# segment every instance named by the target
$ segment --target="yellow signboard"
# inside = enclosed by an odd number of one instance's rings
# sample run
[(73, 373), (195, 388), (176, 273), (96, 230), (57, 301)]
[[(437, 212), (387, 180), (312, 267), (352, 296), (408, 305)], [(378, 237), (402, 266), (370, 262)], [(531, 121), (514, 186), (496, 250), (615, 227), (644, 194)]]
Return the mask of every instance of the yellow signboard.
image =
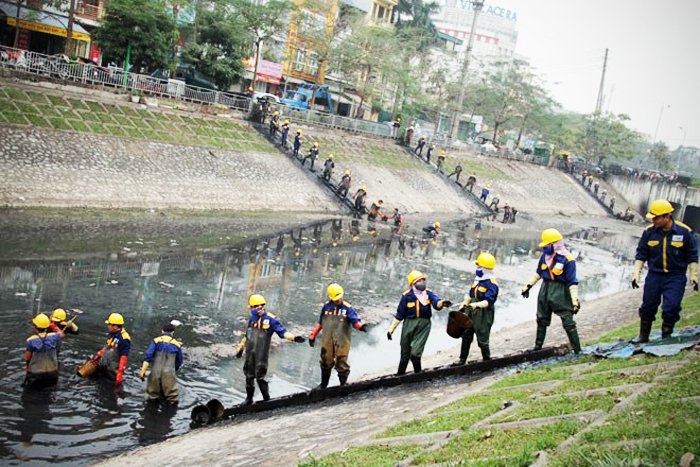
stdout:
[[(63, 28), (32, 22), (21, 19), (19, 21), (19, 27), (22, 29), (34, 31), (63, 37), (67, 37), (67, 30)], [(74, 30), (72, 34), (73, 39), (84, 41), (90, 41), (90, 36), (87, 34), (79, 32)], [(16, 26), (17, 18), (8, 16), (7, 19), (7, 24), (10, 26)]]

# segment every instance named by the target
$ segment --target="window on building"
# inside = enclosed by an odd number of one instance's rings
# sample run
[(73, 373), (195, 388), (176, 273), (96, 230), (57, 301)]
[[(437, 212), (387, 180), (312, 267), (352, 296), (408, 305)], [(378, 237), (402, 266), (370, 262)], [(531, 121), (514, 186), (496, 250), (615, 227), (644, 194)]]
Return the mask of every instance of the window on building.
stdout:
[(306, 57), (306, 51), (302, 49), (297, 49), (296, 51), (294, 63), (294, 70), (297, 71), (302, 71), (305, 69)]

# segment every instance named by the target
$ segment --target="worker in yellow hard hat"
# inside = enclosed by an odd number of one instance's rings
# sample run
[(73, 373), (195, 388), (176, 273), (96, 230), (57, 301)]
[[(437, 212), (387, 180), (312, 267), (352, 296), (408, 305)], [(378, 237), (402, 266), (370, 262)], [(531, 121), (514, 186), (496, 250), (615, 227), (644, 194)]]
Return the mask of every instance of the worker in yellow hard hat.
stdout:
[(290, 121), (286, 118), (281, 125), (280, 139), (280, 143), (283, 148), (287, 147), (288, 136), (290, 129)]
[(354, 202), (354, 209), (355, 207), (354, 217), (358, 218), (362, 216), (366, 210), (366, 205), (365, 207), (367, 192), (367, 185), (362, 185), (355, 193), (353, 196)]
[(662, 339), (672, 336), (675, 324), (680, 318), (681, 305), (687, 280), (691, 282), (694, 291), (698, 292), (698, 250), (696, 238), (691, 227), (673, 218), (674, 207), (667, 199), (656, 199), (650, 205), (646, 217), (653, 224), (644, 230), (637, 245), (634, 272), (632, 278), (632, 288), (638, 288), (644, 263), (648, 264), (648, 271), (644, 285), (644, 290), (641, 307), (639, 307), (640, 329), (639, 335), (633, 342), (640, 343), (648, 342), (651, 329), (660, 304), (662, 321), (661, 330)]
[(278, 130), (279, 130), (280, 124), (280, 115), (279, 111), (274, 111), (269, 124), (269, 131), (270, 137), (274, 139)]
[(368, 221), (372, 222), (376, 221), (377, 217), (384, 221), (388, 220), (388, 216), (381, 212), (381, 207), (383, 206), (384, 202), (381, 198), (371, 203), (367, 216)]
[(150, 365), (151, 370), (148, 376), (147, 389), (147, 400), (156, 401), (163, 399), (168, 403), (173, 404), (178, 402), (178, 387), (176, 374), (183, 362), (183, 355), (180, 342), (174, 336), (176, 328), (175, 321), (165, 322), (161, 329), (161, 335), (151, 341), (146, 351), (140, 373), (140, 379), (144, 380)]
[(91, 359), (97, 366), (97, 372), (102, 375), (114, 381), (116, 386), (122, 385), (124, 373), (127, 365), (131, 346), (131, 337), (124, 327), (125, 321), (123, 315), (119, 313), (114, 312), (110, 314), (105, 322), (108, 330), (107, 339), (105, 344)]
[(253, 403), (253, 398), (255, 391), (255, 380), (265, 401), (270, 399), (268, 382), (265, 378), (267, 374), (270, 343), (272, 335), (275, 333), (281, 338), (298, 343), (304, 343), (306, 338), (289, 333), (276, 316), (265, 309), (266, 299), (261, 294), (252, 294), (248, 300), (250, 311), (245, 334), (237, 349), (236, 358), (242, 358), (244, 351), (246, 356), (243, 369), (246, 380), (246, 398), (244, 403), (248, 405)]
[(537, 329), (534, 350), (542, 349), (548, 327), (553, 313), (559, 316), (572, 348), (577, 355), (581, 349), (576, 323), (573, 317), (580, 309), (580, 303), (578, 295), (578, 280), (576, 274), (576, 264), (574, 258), (565, 247), (562, 234), (556, 229), (550, 228), (542, 231), (540, 246), (543, 250), (534, 276), (523, 288), (521, 293), (524, 298), (528, 298), (530, 289), (542, 278), (543, 283), (539, 291), (537, 309)]
[(300, 158), (300, 154), (299, 153), (303, 142), (302, 131), (301, 129), (297, 129), (295, 133), (295, 137), (293, 143), (293, 153), (294, 157), (298, 159)]
[(334, 158), (335, 158), (334, 154), (329, 154), (328, 158), (325, 161), (323, 167), (323, 173), (322, 177), (327, 183), (331, 179), (333, 171), (335, 167)]
[(443, 148), (437, 158), (436, 167), (437, 171), (441, 172), (442, 174), (443, 170), (442, 168), (446, 159), (446, 152)]
[(401, 353), (397, 375), (404, 375), (410, 359), (415, 373), (422, 371), (421, 359), (424, 348), (430, 333), (431, 325), (432, 309), (441, 310), (452, 305), (451, 301), (442, 299), (431, 290), (426, 287), (427, 276), (418, 270), (413, 270), (408, 274), (407, 281), (410, 288), (403, 292), (393, 321), (387, 333), (388, 340), (392, 340), (392, 336), (399, 324), (403, 322), (401, 337)]
[(352, 180), (351, 174), (351, 170), (347, 169), (342, 176), (337, 188), (337, 192), (339, 196), (343, 197), (343, 198), (347, 196)]
[(67, 321), (67, 316), (66, 311), (62, 308), (57, 308), (51, 313), (50, 320), (51, 320), (50, 329), (53, 332), (57, 332), (62, 331), (66, 334), (72, 334), (77, 335), (79, 332), (79, 328), (74, 321), (77, 316), (76, 314), (71, 320)]
[(363, 324), (357, 312), (350, 303), (344, 300), (344, 289), (340, 284), (332, 283), (327, 288), (327, 295), (329, 299), (322, 307), (319, 319), (309, 336), (309, 344), (313, 347), (317, 336), (321, 333), (321, 383), (317, 388), (322, 389), (328, 386), (332, 370), (335, 366), (341, 387), (346, 384), (350, 371), (348, 360), (351, 344), (352, 328), (367, 333), (367, 325)]
[(483, 360), (491, 360), (489, 338), (490, 340), (490, 331), (494, 321), (495, 309), (495, 303), (498, 297), (499, 289), (494, 273), (496, 265), (496, 258), (488, 252), (481, 252), (475, 262), (476, 267), (474, 280), (459, 309), (468, 315), (473, 323), (471, 328), (466, 329), (462, 335), (461, 349), (458, 364), (465, 364), (469, 355), (469, 351), (475, 335), (477, 339), (477, 343), (481, 351)]
[(32, 322), (35, 332), (26, 340), (24, 357), (26, 365), (23, 386), (30, 386), (34, 387), (55, 384), (58, 377), (58, 347), (63, 336), (63, 332), (52, 332), (50, 329), (51, 320), (46, 314), (40, 313), (33, 318)]
[(426, 240), (435, 240), (439, 237), (441, 225), (440, 221), (436, 221), (422, 228), (423, 233)]
[(315, 171), (314, 167), (315, 161), (319, 154), (319, 142), (314, 142), (311, 148), (310, 147), (308, 153), (302, 160), (302, 168), (305, 164), (306, 160), (310, 160), (310, 169), (312, 172)]

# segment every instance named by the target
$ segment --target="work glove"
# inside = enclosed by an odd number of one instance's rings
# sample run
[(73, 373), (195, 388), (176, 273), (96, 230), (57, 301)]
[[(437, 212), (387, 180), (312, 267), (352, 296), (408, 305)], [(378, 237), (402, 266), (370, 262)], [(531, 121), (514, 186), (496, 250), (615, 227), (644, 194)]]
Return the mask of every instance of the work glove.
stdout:
[(315, 338), (309, 338), (308, 342), (309, 342), (310, 347), (314, 347), (315, 342)]
[(123, 384), (123, 375), (127, 366), (128, 358), (126, 355), (122, 355), (121, 357), (120, 355), (119, 363), (115, 379), (115, 386), (119, 386)]
[(633, 275), (631, 284), (633, 289), (635, 289), (639, 288), (639, 284), (641, 272), (644, 264), (644, 262), (640, 260), (636, 260), (635, 262)]
[(698, 277), (698, 264), (699, 263), (695, 262), (693, 263), (689, 263), (690, 280), (694, 291), (696, 292), (699, 290)]
[(578, 295), (578, 286), (576, 285), (571, 285), (569, 288), (571, 298), (572, 302), (572, 312), (573, 314), (577, 314), (580, 309), (580, 301)]
[(123, 384), (123, 373), (117, 373), (116, 375), (115, 382), (115, 386), (119, 386)]
[(243, 354), (243, 349), (239, 350), (238, 350), (235, 356), (237, 357), (235, 358), (241, 358)]
[(140, 372), (139, 376), (142, 381), (145, 380), (146, 376), (146, 373), (149, 366), (149, 363), (145, 361), (144, 361), (141, 369)]
[(368, 332), (368, 328), (367, 324), (362, 324), (360, 328), (358, 330), (362, 332)]
[(306, 339), (304, 337), (300, 336), (295, 336), (293, 340), (297, 343), (302, 343), (306, 342)]
[(521, 294), (525, 299), (529, 298), (529, 292), (532, 287), (540, 280), (540, 276), (536, 273), (532, 278), (523, 288), (521, 292)]
[(102, 349), (96, 353), (92, 358), (91, 361), (93, 364), (97, 364), (100, 360), (102, 358), (104, 351), (104, 349)]
[(441, 303), (441, 309), (444, 308), (448, 308), (452, 306), (452, 302), (449, 300), (442, 300)]
[(393, 332), (394, 332), (400, 323), (400, 320), (394, 318), (387, 333), (387, 339), (391, 341)]
[(388, 221), (388, 217), (385, 215), (383, 215), (381, 220), (384, 222), (387, 222)]
[(392, 334), (391, 332), (387, 332), (387, 338), (390, 342), (392, 339)]

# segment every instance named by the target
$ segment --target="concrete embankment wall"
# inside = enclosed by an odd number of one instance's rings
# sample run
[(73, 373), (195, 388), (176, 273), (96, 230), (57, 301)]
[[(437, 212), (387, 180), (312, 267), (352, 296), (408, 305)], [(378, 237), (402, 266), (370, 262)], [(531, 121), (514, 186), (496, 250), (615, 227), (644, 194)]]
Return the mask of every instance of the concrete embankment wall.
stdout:
[(628, 202), (642, 213), (646, 212), (650, 202), (656, 199), (667, 199), (673, 204), (676, 210), (674, 214), (675, 218), (680, 220), (692, 227), (698, 232), (700, 228), (700, 190), (683, 186), (676, 184), (653, 182), (646, 180), (638, 180), (633, 178), (620, 176), (610, 176), (607, 180)]
[[(83, 93), (78, 89), (0, 83), (0, 104), (9, 109), (13, 116), (30, 124), (0, 123), (0, 172), (4, 181), (0, 186), (0, 205), (15, 206), (176, 208), (195, 209), (230, 209), (244, 211), (339, 213), (344, 209), (330, 191), (318, 183), (317, 175), (284, 154), (258, 134), (240, 115), (198, 115), (199, 127), (190, 131), (187, 114), (181, 110), (161, 109), (144, 110), (124, 102), (124, 96)], [(481, 211), (476, 201), (463, 193), (453, 179), (447, 179), (390, 140), (366, 137), (292, 122), (292, 128), (303, 128), (308, 146), (314, 139), (321, 142), (321, 155), (317, 168), (331, 151), (336, 154), (336, 180), (345, 169), (351, 169), (354, 178), (350, 194), (362, 184), (367, 185), (370, 201), (382, 198), (388, 210), (395, 207), (406, 213), (470, 215)], [(487, 184), (491, 191), (488, 201), (497, 193), (503, 206), (506, 202), (523, 214), (604, 215), (602, 208), (575, 182), (559, 171), (532, 164), (475, 155), (468, 152), (449, 151), (444, 167), (449, 173), (458, 163), (464, 167), (461, 183), (473, 172), (477, 175), (476, 194)], [(210, 119), (213, 128), (221, 121), (235, 122), (236, 130), (225, 134), (227, 144), (207, 148), (205, 137), (187, 145), (202, 132), (202, 119)], [(117, 129), (127, 123), (132, 126), (120, 128), (123, 134), (137, 133), (138, 137), (123, 137), (88, 131), (94, 127)], [(178, 143), (149, 140), (147, 134), (162, 137), (167, 131), (180, 136)], [(63, 118), (58, 115), (89, 130), (84, 132), (59, 129)], [(152, 112), (166, 112), (156, 128), (153, 123)], [(106, 126), (97, 117), (111, 120)], [(42, 121), (41, 128), (30, 122)], [(218, 138), (223, 130), (212, 132)], [(114, 120), (104, 115), (117, 114)], [(151, 114), (150, 125), (144, 120)], [(144, 130), (139, 131), (141, 117)]]

